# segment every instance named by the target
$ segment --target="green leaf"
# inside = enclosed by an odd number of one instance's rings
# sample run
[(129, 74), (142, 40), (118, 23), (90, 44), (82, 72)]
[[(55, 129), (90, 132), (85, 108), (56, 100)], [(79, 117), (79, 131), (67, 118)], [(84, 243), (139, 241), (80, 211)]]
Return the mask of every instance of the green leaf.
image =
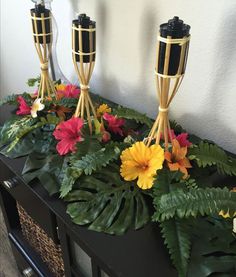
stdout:
[(93, 176), (84, 176), (79, 179), (73, 189), (64, 199), (65, 200), (72, 203), (68, 204), (67, 212), (71, 217), (74, 223), (81, 225), (88, 225), (88, 228), (100, 232), (105, 232), (111, 234), (121, 235), (129, 229), (131, 228), (138, 229), (144, 226), (149, 220), (149, 212), (144, 197), (139, 189), (133, 184), (122, 181), (117, 170), (109, 166), (108, 168), (104, 169), (99, 173), (94, 173)]
[(90, 135), (91, 136), (83, 136), (84, 140), (83, 141), (78, 143), (76, 149), (77, 149), (75, 153), (71, 155), (70, 159), (72, 163), (75, 161), (80, 159), (87, 154), (90, 154), (98, 151), (103, 147), (98, 140), (97, 137), (94, 137)]
[(211, 218), (203, 219), (201, 218), (194, 221), (193, 232), (194, 233), (193, 240), (193, 244), (191, 254), (191, 258), (188, 272), (188, 276), (192, 277), (196, 277), (200, 276), (204, 277), (211, 276), (224, 276), (231, 277), (236, 276), (236, 251), (235, 238), (232, 234), (232, 219), (227, 220), (222, 218)]
[(154, 198), (154, 203), (156, 210), (154, 214), (153, 219), (157, 221), (164, 221), (177, 216), (180, 218), (187, 218), (192, 216), (195, 217), (199, 215), (214, 215), (218, 214), (220, 210), (227, 212), (228, 210), (232, 217), (236, 209), (236, 193), (230, 191), (226, 188), (208, 188), (204, 189), (200, 188), (197, 189), (191, 189), (187, 192), (180, 189), (163, 195), (158, 198)]
[(16, 158), (28, 155), (33, 152), (46, 153), (48, 153), (50, 150), (55, 149), (55, 143), (56, 143), (51, 131), (36, 129), (24, 136), (24, 138), (22, 139), (9, 151), (7, 146), (2, 149), (1, 149), (0, 153), (10, 158)]
[(17, 97), (20, 95), (12, 94), (10, 95), (9, 95), (6, 97), (2, 99), (0, 99), (0, 106), (7, 104), (15, 104), (16, 106), (17, 102)]
[(76, 107), (78, 102), (78, 98), (71, 98), (63, 97), (63, 98), (55, 102), (56, 105), (62, 106), (70, 108), (74, 108)]
[[(38, 119), (33, 119), (33, 118), (29, 116), (23, 117), (14, 117), (4, 124), (0, 131), (1, 139), (0, 143), (0, 147), (8, 144), (8, 146), (7, 147), (3, 149), (2, 153), (8, 156), (8, 152), (10, 157), (11, 156), (10, 152), (15, 152), (18, 154), (15, 150), (15, 148), (19, 142), (21, 142), (22, 139), (26, 137), (26, 135), (35, 130), (43, 127), (44, 126), (48, 125), (49, 129), (49, 130), (53, 130), (58, 123), (59, 123), (60, 119), (55, 116), (49, 114), (45, 117), (47, 118), (41, 117)], [(37, 140), (38, 139), (35, 139), (35, 144)]]
[(27, 128), (31, 126), (37, 122), (36, 120), (31, 118), (31, 117), (26, 116), (22, 117), (17, 116), (13, 116), (10, 120), (6, 121), (1, 129), (0, 138), (1, 139), (0, 146), (6, 145), (7, 144), (13, 141), (17, 135), (22, 129), (23, 128), (27, 127)]
[(174, 133), (181, 134), (179, 133), (184, 133), (186, 132), (185, 128), (184, 130), (180, 124), (179, 124), (174, 120), (170, 120), (170, 128), (174, 130), (176, 132)]
[(185, 221), (181, 221), (174, 218), (171, 219), (161, 223), (160, 222), (161, 232), (164, 239), (164, 242), (167, 246), (172, 261), (174, 265), (178, 271), (178, 276), (181, 277), (186, 277), (190, 255), (191, 243), (189, 228)]
[(41, 76), (36, 77), (38, 78), (32, 78), (28, 79), (27, 84), (30, 88), (31, 87), (35, 86), (35, 85), (40, 83), (41, 77)]
[(127, 108), (119, 106), (115, 109), (113, 109), (112, 114), (116, 115), (121, 118), (132, 120), (136, 121), (138, 123), (145, 124), (149, 127), (151, 128), (153, 124), (153, 121), (144, 114), (142, 114), (134, 110)]
[(176, 190), (176, 189), (180, 188), (184, 189), (185, 185), (182, 179), (183, 173), (182, 173), (179, 171), (172, 171), (172, 172), (166, 169), (161, 169), (163, 170), (158, 171), (157, 177), (154, 183), (153, 192), (154, 199), (158, 199), (163, 195)]
[(105, 167), (111, 162), (119, 158), (121, 152), (126, 146), (126, 144), (122, 143), (116, 143), (110, 142), (112, 143), (105, 145), (107, 146), (95, 152), (89, 153), (84, 156), (79, 160), (76, 160), (72, 159), (72, 160), (69, 167), (67, 168), (64, 180), (63, 180), (61, 188), (61, 197), (63, 197), (71, 190), (73, 185), (78, 178), (84, 173), (86, 175), (90, 175), (95, 171), (99, 170), (103, 167)]
[(75, 161), (72, 166), (82, 170), (87, 175), (91, 175), (93, 171), (95, 171), (104, 167), (108, 165), (111, 161), (115, 160), (119, 157), (121, 152), (119, 147), (115, 145), (112, 144), (105, 147), (98, 151), (87, 155), (81, 158), (81, 160)]
[(216, 166), (219, 173), (229, 175), (235, 175), (236, 177), (236, 160), (230, 157), (228, 157), (224, 150), (217, 146), (218, 145), (207, 143), (202, 141), (200, 144), (195, 147), (189, 149), (189, 159), (192, 160), (196, 160), (199, 167), (203, 167), (204, 168), (207, 166)]
[(6, 97), (2, 99), (0, 99), (0, 106), (7, 104), (12, 105), (18, 105), (17, 99), (20, 95), (21, 96), (26, 100), (28, 104), (31, 104), (32, 100), (32, 99), (29, 93), (24, 92), (23, 94), (13, 94), (9, 95)]
[(62, 178), (64, 174), (64, 170), (67, 164), (67, 160), (59, 155), (50, 153), (43, 154), (34, 152), (35, 153), (30, 154), (27, 159), (25, 163), (24, 168), (22, 173), (24, 178), (28, 183), (34, 179), (38, 178), (43, 186), (44, 186), (51, 196), (52, 195), (59, 192), (60, 185)]

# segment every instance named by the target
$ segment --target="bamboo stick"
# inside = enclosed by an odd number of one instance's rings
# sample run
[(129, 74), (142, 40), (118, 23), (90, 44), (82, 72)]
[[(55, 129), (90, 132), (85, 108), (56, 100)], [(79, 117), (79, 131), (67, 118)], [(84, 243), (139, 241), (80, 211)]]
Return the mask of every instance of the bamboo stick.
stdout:
[[(40, 17), (36, 16), (36, 12), (31, 15), (33, 34), (34, 40), (34, 44), (39, 58), (41, 70), (41, 76), (40, 83), (39, 85), (37, 98), (41, 98), (42, 102), (43, 101), (45, 97), (53, 95), (55, 95), (56, 91), (53, 82), (50, 77), (49, 75), (48, 68), (48, 64), (49, 58), (51, 54), (52, 44), (52, 32), (48, 33), (47, 34), (45, 20), (49, 20), (50, 22), (50, 27), (51, 25), (51, 14), (49, 14), (49, 17), (45, 17), (43, 13), (40, 14)], [(38, 25), (38, 21), (41, 22), (42, 29), (42, 33), (39, 34)], [(47, 43), (47, 37), (50, 36), (50, 41), (51, 42)], [(42, 37), (42, 41), (40, 44), (40, 42), (39, 38)]]
[[(92, 120), (97, 118), (95, 109), (89, 94), (89, 82), (91, 78), (95, 63), (93, 60), (93, 56), (95, 53), (92, 48), (93, 48), (93, 33), (95, 30), (90, 25), (89, 29), (84, 29), (80, 24), (77, 28), (73, 23), (72, 28), (72, 54), (74, 66), (80, 83), (81, 92), (80, 95), (74, 116), (76, 117), (80, 117), (84, 119), (85, 115), (89, 126), (90, 134), (92, 134), (93, 125)], [(87, 32), (85, 31), (89, 32), (89, 49), (90, 53), (83, 53), (83, 39), (82, 32)], [(78, 48), (79, 50), (77, 53), (76, 48), (76, 44), (75, 40), (76, 32), (78, 32), (79, 42)], [(89, 63), (84, 62), (84, 58), (85, 54), (89, 56)], [(75, 58), (78, 56), (79, 57), (79, 61)]]
[[(144, 141), (149, 147), (154, 139), (156, 144), (160, 144), (161, 137), (163, 138), (165, 147), (167, 150), (170, 139), (172, 142), (172, 137), (168, 115), (169, 108), (170, 104), (177, 92), (182, 82), (184, 75), (183, 71), (185, 64), (185, 59), (187, 54), (189, 43), (190, 37), (185, 37), (181, 39), (173, 39), (169, 36), (167, 36), (167, 39), (158, 37), (161, 40), (157, 43), (155, 72), (156, 76), (156, 85), (157, 93), (159, 101), (159, 112), (157, 117), (153, 125), (147, 138), (146, 137)], [(176, 75), (169, 75), (168, 71), (169, 69), (170, 59), (171, 45), (173, 44), (177, 44), (181, 46), (180, 59), (178, 69)], [(159, 60), (160, 42), (166, 42), (165, 56), (163, 74), (158, 73)]]

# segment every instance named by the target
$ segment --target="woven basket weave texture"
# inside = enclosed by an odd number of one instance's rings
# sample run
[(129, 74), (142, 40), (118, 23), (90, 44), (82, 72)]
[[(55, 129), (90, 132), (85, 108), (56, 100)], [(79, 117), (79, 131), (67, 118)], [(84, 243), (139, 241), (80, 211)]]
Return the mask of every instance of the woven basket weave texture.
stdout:
[(45, 232), (27, 213), (19, 203), (17, 205), (22, 232), (25, 238), (29, 243), (34, 250), (40, 255), (42, 259), (46, 264), (48, 268), (55, 277), (65, 277), (63, 258), (62, 260), (62, 253), (60, 245), (56, 245), (54, 242)]

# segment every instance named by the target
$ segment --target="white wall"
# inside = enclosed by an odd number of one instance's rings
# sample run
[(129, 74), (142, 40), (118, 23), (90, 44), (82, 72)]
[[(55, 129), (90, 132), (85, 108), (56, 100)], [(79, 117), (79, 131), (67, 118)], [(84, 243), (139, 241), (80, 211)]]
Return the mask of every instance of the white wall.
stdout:
[[(192, 37), (186, 75), (178, 93), (172, 103), (171, 110), (171, 118), (175, 119), (185, 127), (188, 131), (215, 141), (227, 149), (236, 153), (236, 19), (236, 0), (207, 0), (190, 1), (186, 0), (121, 0), (117, 1), (113, 0), (55, 0), (52, 4), (55, 16), (58, 22), (60, 34), (58, 48), (58, 59), (63, 70), (69, 80), (76, 80), (71, 58), (71, 21), (76, 12), (86, 13), (97, 22), (97, 60), (91, 84), (93, 91), (119, 103), (124, 104), (155, 117), (157, 110), (156, 90), (154, 78), (155, 44), (158, 26), (175, 15), (181, 16), (186, 23), (190, 24)], [(33, 6), (30, 1), (1, 0), (1, 93), (5, 95), (15, 92), (21, 92), (27, 89), (25, 82), (29, 77), (36, 76), (39, 72), (38, 58), (33, 45), (29, 15), (29, 8)]]

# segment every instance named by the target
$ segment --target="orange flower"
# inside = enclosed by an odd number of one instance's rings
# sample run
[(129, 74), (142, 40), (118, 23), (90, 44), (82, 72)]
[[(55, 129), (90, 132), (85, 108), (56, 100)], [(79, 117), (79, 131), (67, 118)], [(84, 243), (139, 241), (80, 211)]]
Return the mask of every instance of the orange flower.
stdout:
[(57, 105), (53, 105), (52, 109), (48, 112), (53, 112), (57, 113), (58, 117), (65, 119), (65, 113), (67, 113), (71, 112), (71, 109), (66, 107)]
[(188, 175), (188, 173), (187, 168), (191, 168), (192, 167), (189, 161), (186, 157), (187, 151), (187, 146), (181, 148), (179, 142), (175, 139), (173, 139), (172, 144), (172, 153), (171, 153), (168, 151), (165, 152), (165, 158), (167, 161), (168, 166), (170, 170), (171, 171), (175, 171), (179, 170), (184, 174), (183, 179), (186, 179)]

